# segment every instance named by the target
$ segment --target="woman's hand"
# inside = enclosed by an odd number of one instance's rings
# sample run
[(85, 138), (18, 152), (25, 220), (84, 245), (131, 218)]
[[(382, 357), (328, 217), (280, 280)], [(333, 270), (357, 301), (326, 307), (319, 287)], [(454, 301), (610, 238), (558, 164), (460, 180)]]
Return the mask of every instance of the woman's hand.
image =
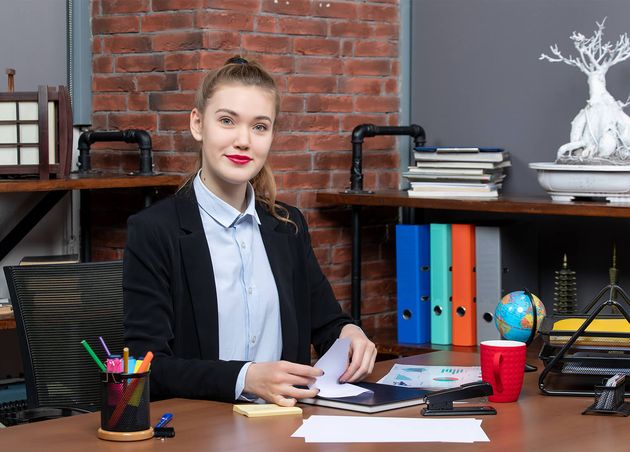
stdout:
[(339, 380), (342, 383), (360, 381), (372, 372), (377, 354), (376, 345), (369, 340), (361, 328), (353, 324), (347, 324), (342, 329), (339, 338), (347, 338), (351, 340), (350, 349), (350, 363), (347, 369), (341, 376)]
[(297, 399), (315, 397), (319, 391), (318, 389), (297, 389), (293, 385), (306, 386), (315, 382), (315, 378), (323, 375), (323, 371), (310, 366), (283, 361), (252, 363), (246, 373), (244, 392), (254, 394), (269, 402), (282, 406), (294, 406)]

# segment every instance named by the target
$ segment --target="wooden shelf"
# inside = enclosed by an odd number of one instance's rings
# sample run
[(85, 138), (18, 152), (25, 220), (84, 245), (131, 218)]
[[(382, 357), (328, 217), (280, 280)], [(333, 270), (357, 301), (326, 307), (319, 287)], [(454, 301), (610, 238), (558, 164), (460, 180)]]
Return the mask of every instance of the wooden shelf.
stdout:
[(41, 180), (37, 179), (0, 179), (0, 193), (28, 192), (47, 191), (97, 189), (127, 188), (144, 187), (159, 187), (163, 186), (176, 187), (182, 184), (188, 176), (184, 174), (168, 174), (164, 173), (147, 176), (136, 175), (128, 173), (108, 173), (100, 172), (98, 173), (89, 173), (85, 175), (80, 175), (76, 173), (72, 173), (68, 178), (60, 179)]
[(375, 192), (370, 194), (356, 194), (337, 192), (318, 192), (316, 196), (317, 202), (329, 205), (346, 205), (392, 207), (406, 207), (441, 210), (452, 210), (482, 212), (507, 213), (538, 215), (553, 215), (595, 217), (630, 218), (630, 204), (611, 204), (603, 202), (558, 202), (546, 197), (514, 197), (504, 196), (491, 200), (465, 199), (423, 198), (409, 197), (405, 191), (392, 191)]

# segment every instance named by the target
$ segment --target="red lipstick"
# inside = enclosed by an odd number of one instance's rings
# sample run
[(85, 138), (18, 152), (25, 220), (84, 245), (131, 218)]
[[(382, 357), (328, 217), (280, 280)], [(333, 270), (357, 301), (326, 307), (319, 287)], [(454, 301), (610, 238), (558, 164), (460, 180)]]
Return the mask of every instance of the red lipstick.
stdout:
[(244, 155), (234, 154), (230, 154), (232, 155), (226, 155), (227, 158), (234, 163), (241, 165), (243, 165), (253, 160), (249, 157)]

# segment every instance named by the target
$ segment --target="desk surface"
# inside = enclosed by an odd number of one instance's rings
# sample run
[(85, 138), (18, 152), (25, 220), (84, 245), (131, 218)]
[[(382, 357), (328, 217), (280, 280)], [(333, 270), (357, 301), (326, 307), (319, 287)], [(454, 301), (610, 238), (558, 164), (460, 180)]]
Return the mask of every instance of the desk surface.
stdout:
[[(196, 400), (175, 399), (152, 403), (150, 411), (154, 424), (165, 411), (174, 413), (175, 438), (164, 440), (153, 439), (134, 443), (114, 443), (97, 439), (96, 434), (101, 415), (96, 413), (0, 430), (0, 442), (3, 450), (85, 451), (208, 450), (278, 451), (283, 450), (345, 450), (380, 451), (388, 445), (380, 444), (306, 444), (303, 438), (289, 437), (302, 424), (302, 418), (295, 416), (250, 419), (233, 413), (231, 404)], [(630, 418), (611, 416), (586, 416), (580, 414), (593, 400), (581, 397), (553, 397), (541, 395), (537, 388), (538, 373), (529, 373), (518, 403), (494, 404), (499, 414), (495, 416), (482, 416), (482, 426), (490, 439), (490, 443), (459, 444), (426, 444), (427, 450), (436, 451), (478, 450), (517, 451), (528, 449), (539, 451), (596, 450), (611, 451), (627, 451), (630, 440)], [(475, 365), (478, 361), (478, 354), (440, 351), (401, 359), (397, 362), (434, 365)], [(314, 414), (339, 415), (364, 415), (360, 413), (303, 405), (304, 419)], [(413, 417), (419, 416), (419, 406), (376, 414), (380, 416)], [(372, 381), (385, 374), (391, 365), (392, 361), (378, 363)], [(399, 450), (415, 450), (424, 446), (417, 443), (397, 443), (389, 446)]]

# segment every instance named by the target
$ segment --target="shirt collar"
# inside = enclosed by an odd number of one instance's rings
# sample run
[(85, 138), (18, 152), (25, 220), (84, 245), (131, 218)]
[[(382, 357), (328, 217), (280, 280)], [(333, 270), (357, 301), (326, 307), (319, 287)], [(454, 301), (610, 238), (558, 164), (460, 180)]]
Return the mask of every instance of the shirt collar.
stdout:
[(242, 213), (221, 199), (205, 186), (201, 180), (199, 171), (195, 177), (193, 185), (198, 204), (201, 209), (219, 224), (225, 228), (235, 226), (250, 216), (260, 225), (260, 220), (255, 207), (255, 193), (252, 185), (248, 181), (246, 195), (247, 205), (245, 211)]

